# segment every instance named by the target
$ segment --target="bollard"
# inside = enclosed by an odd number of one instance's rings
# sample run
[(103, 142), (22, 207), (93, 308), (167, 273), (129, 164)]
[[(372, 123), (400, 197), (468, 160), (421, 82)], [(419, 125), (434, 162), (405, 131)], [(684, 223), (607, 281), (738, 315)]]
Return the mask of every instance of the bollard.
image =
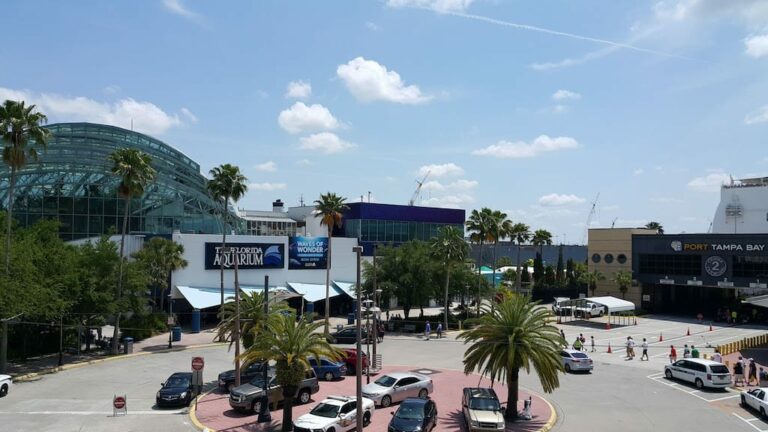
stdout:
[(459, 329), (461, 332), (462, 328), (462, 322), (463, 321), (459, 320)]
[(703, 359), (707, 360), (708, 358), (708, 354), (704, 353), (703, 355)]

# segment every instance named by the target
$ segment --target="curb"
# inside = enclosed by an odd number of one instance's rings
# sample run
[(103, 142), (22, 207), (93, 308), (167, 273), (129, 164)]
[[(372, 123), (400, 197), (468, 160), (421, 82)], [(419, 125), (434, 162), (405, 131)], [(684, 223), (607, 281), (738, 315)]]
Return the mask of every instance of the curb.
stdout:
[(52, 374), (58, 372), (110, 361), (133, 358), (148, 355), (163, 353), (177, 352), (194, 349), (213, 347), (227, 344), (226, 343), (213, 343), (193, 345), (155, 351), (145, 351), (124, 355), (113, 356), (97, 359), (74, 363), (67, 364), (46, 369), (40, 371), (13, 377), (13, 382), (17, 383), (33, 381), (43, 375)]
[(555, 425), (558, 419), (556, 410), (552, 404), (545, 398), (539, 394), (529, 390), (525, 389), (527, 391), (531, 394), (534, 394), (546, 403), (550, 409), (551, 413), (550, 417), (545, 425), (536, 432), (549, 432)]
[(189, 408), (188, 414), (192, 423), (194, 427), (203, 432), (216, 432), (216, 430), (209, 428), (201, 423), (198, 419), (196, 415), (196, 410), (197, 402), (215, 390), (213, 389), (202, 394), (198, 395), (196, 399), (194, 404)]

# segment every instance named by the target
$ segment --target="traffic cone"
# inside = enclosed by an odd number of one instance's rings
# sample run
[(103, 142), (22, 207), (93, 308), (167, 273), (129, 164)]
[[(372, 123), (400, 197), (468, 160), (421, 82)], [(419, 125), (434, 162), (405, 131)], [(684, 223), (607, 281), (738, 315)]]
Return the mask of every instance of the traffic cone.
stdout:
[(612, 351), (611, 346), (609, 341), (608, 346), (607, 354), (608, 352), (608, 354), (612, 354)]
[(713, 328), (711, 323), (710, 322), (709, 330), (710, 332), (713, 331)]
[(605, 328), (606, 330), (610, 330), (611, 328), (610, 322), (606, 322)]
[(634, 325), (637, 325), (637, 320), (635, 316), (634, 321)]
[(689, 329), (688, 327), (686, 336), (690, 336), (690, 327)]
[(659, 342), (663, 342), (663, 337), (661, 332), (660, 331)]

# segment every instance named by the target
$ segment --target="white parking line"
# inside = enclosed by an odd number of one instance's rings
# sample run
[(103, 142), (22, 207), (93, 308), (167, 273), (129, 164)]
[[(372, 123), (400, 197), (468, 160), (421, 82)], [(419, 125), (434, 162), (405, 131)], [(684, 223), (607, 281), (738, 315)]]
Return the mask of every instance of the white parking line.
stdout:
[(743, 421), (750, 426), (756, 430), (760, 432), (768, 432), (768, 430), (765, 430), (761, 429), (752, 423), (752, 421), (758, 420), (757, 418), (753, 418), (747, 419), (741, 416), (735, 412), (732, 413), (732, 414)]
[(700, 395), (701, 391), (696, 389), (692, 390), (684, 386), (682, 386), (678, 383), (667, 380), (664, 374), (659, 374), (657, 373), (646, 376), (650, 379), (659, 383), (678, 390), (685, 393), (698, 398), (709, 403), (730, 399), (739, 397), (741, 393), (725, 387), (726, 392), (731, 393), (736, 393), (730, 395), (714, 399), (708, 399)]

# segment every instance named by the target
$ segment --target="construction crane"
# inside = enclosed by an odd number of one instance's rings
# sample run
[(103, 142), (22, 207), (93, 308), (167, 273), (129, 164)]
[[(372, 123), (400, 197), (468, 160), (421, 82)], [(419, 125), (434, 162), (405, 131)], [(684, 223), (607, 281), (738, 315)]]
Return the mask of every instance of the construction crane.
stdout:
[(618, 218), (619, 217), (615, 218), (614, 218), (611, 225), (611, 229), (613, 229)]
[(598, 192), (595, 199), (592, 203), (591, 209), (589, 213), (588, 217), (586, 221), (582, 240), (581, 244), (586, 244), (588, 232), (589, 227), (596, 212), (596, 207), (599, 197), (600, 193)]
[(409, 202), (409, 206), (414, 206), (416, 199), (418, 199), (420, 194), (420, 192), (427, 178), (430, 173), (429, 169), (420, 181), (416, 179), (417, 186)]

